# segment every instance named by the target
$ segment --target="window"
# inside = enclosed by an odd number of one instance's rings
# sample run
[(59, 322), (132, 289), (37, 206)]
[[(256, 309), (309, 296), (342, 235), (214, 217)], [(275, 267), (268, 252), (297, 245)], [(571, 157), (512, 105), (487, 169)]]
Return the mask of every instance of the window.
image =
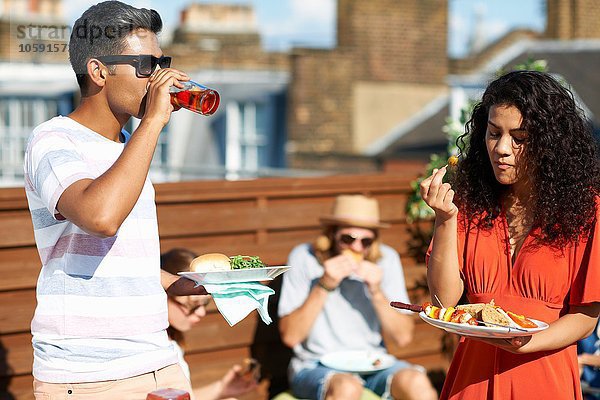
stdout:
[(50, 119), (58, 114), (60, 99), (5, 97), (0, 97), (0, 186), (22, 185), (23, 179), (23, 165), (24, 155), (27, 139), (33, 128), (45, 121)]
[(229, 102), (226, 107), (226, 138), (225, 157), (226, 179), (235, 179), (240, 178), (240, 172), (255, 173), (262, 167), (267, 166), (266, 154), (268, 141), (267, 139), (268, 121), (267, 108), (264, 104), (256, 102)]

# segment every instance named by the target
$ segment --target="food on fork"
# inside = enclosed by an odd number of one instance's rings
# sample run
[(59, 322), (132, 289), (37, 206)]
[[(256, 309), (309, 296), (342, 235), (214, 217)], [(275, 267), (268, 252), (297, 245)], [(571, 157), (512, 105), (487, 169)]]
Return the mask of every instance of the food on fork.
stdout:
[(457, 166), (459, 161), (459, 160), (458, 156), (454, 155), (453, 155), (449, 157), (447, 161), (448, 166), (453, 167)]
[(227, 271), (230, 270), (252, 268), (259, 268), (267, 266), (256, 256), (246, 256), (238, 255), (233, 257), (229, 257), (221, 253), (208, 253), (199, 256), (192, 260), (190, 267), (190, 271), (202, 273), (211, 272)]

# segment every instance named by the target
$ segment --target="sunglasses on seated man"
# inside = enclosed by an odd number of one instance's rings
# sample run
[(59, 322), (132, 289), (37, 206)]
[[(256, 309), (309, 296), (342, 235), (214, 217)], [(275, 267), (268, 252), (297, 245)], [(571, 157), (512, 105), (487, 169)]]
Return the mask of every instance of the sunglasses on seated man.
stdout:
[(126, 64), (134, 66), (136, 70), (136, 75), (139, 77), (150, 77), (158, 65), (162, 69), (169, 68), (171, 64), (171, 57), (167, 56), (156, 57), (151, 55), (143, 54), (141, 55), (112, 55), (95, 57), (98, 60), (107, 65)]
[(375, 240), (375, 238), (373, 237), (369, 237), (359, 238), (349, 234), (341, 234), (339, 237), (339, 241), (347, 245), (350, 245), (355, 242), (353, 241), (360, 240), (362, 245), (365, 249), (371, 246)]

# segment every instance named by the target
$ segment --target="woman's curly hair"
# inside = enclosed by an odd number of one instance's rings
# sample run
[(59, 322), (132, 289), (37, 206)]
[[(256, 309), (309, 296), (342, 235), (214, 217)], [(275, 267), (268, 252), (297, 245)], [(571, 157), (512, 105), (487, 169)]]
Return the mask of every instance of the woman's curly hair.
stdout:
[(531, 183), (532, 196), (531, 213), (534, 217), (533, 227), (542, 230), (537, 242), (559, 247), (582, 238), (589, 232), (595, 220), (596, 198), (600, 193), (600, 163), (598, 145), (592, 133), (591, 125), (575, 102), (573, 94), (547, 73), (528, 71), (514, 71), (501, 76), (489, 84), (480, 102), (474, 108), (471, 118), (466, 125), (466, 132), (458, 138), (457, 143), (463, 157), (452, 180), (456, 203), (467, 221), (479, 221), (480, 226), (489, 228), (501, 212), (501, 198), (508, 188), (496, 181), (485, 143), (489, 109), (494, 105), (515, 106), (520, 112), (523, 120), (521, 128), (528, 132), (523, 152), (524, 167), (523, 172)]

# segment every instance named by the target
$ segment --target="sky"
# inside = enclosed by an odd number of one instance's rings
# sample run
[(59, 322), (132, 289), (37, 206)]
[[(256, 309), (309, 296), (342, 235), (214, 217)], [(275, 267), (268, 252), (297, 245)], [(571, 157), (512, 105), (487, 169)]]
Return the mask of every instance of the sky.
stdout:
[[(292, 47), (334, 47), (336, 39), (336, 0), (195, 0), (202, 3), (252, 4), (255, 10), (259, 29), (266, 50), (277, 51), (284, 51)], [(461, 57), (468, 53), (470, 39), (477, 20), (481, 21), (479, 25), (480, 38), (485, 42), (493, 41), (513, 28), (527, 28), (543, 32), (545, 25), (545, 0), (449, 0), (449, 33), (448, 54), (453, 57)], [(174, 29), (179, 19), (180, 11), (194, 0), (125, 0), (125, 2), (138, 7), (154, 8), (161, 14), (165, 27), (165, 36)], [(87, 8), (100, 0), (63, 0), (65, 16), (71, 24)]]

